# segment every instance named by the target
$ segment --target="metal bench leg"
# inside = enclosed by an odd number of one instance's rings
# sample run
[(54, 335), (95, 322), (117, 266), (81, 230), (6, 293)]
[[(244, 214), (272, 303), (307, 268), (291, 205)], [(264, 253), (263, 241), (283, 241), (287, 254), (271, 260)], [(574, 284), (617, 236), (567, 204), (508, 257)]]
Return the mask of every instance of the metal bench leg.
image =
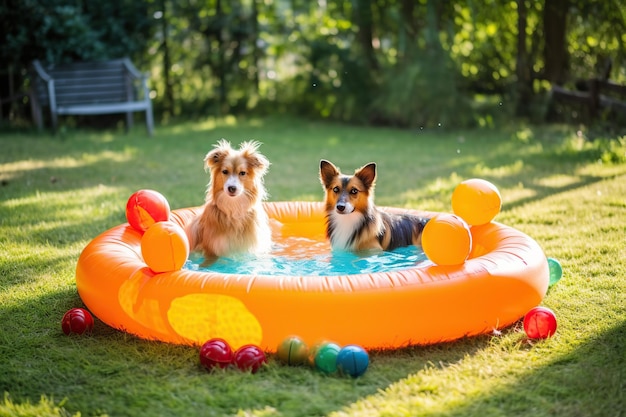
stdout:
[(130, 131), (131, 128), (132, 130), (133, 124), (133, 113), (131, 112), (127, 112), (126, 115), (126, 132)]
[(149, 136), (153, 136), (153, 126), (154, 124), (153, 115), (151, 103), (146, 110), (146, 125)]

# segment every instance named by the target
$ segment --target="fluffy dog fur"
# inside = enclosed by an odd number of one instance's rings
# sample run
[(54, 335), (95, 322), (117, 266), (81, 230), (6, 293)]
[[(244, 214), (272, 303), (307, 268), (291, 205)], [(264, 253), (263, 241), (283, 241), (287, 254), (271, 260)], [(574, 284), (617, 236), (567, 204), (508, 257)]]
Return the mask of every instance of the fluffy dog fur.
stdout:
[(374, 192), (376, 177), (376, 163), (370, 163), (356, 170), (352, 176), (342, 174), (338, 168), (329, 161), (321, 160), (320, 165), (320, 179), (325, 191), (326, 233), (333, 249), (346, 250), (355, 252), (373, 250), (391, 250), (398, 247), (421, 244), (421, 234), (428, 219), (408, 214), (391, 214), (377, 208), (374, 203)]
[(217, 257), (246, 252), (257, 253), (268, 251), (271, 246), (271, 235), (268, 217), (261, 203), (266, 197), (263, 179), (270, 165), (268, 159), (258, 151), (260, 143), (255, 141), (242, 142), (238, 150), (233, 149), (228, 141), (221, 139), (204, 158), (205, 170), (210, 171), (210, 181), (207, 188), (205, 204), (201, 213), (191, 221), (187, 228), (191, 249), (202, 251), (207, 263), (214, 261)]

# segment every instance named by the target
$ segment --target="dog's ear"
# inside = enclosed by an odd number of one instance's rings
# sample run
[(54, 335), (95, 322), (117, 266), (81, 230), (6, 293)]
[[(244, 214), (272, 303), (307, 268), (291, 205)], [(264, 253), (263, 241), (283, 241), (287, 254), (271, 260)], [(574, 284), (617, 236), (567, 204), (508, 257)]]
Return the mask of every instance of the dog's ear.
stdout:
[(225, 154), (224, 150), (219, 149), (215, 149), (207, 153), (207, 154), (204, 159), (204, 164), (205, 170), (207, 170), (214, 166), (219, 165), (224, 158)]
[(355, 176), (361, 180), (366, 188), (370, 189), (374, 187), (376, 178), (376, 164), (373, 162), (362, 167), (355, 171)]
[(250, 167), (255, 171), (256, 177), (262, 177), (267, 171), (269, 167), (270, 163), (268, 159), (264, 155), (257, 153), (249, 154), (244, 155), (248, 165)]
[(258, 152), (258, 150), (260, 143), (256, 141), (249, 141), (243, 142), (240, 146), (240, 151), (245, 159), (248, 165), (255, 170), (258, 176), (261, 176), (266, 173), (270, 165), (269, 160), (265, 156)]
[(207, 155), (205, 156), (204, 161), (205, 171), (221, 163), (226, 155), (232, 150), (230, 143), (224, 139), (221, 139)]
[(322, 184), (326, 189), (330, 187), (332, 180), (340, 174), (340, 172), (337, 167), (330, 162), (322, 159), (320, 162), (320, 180)]

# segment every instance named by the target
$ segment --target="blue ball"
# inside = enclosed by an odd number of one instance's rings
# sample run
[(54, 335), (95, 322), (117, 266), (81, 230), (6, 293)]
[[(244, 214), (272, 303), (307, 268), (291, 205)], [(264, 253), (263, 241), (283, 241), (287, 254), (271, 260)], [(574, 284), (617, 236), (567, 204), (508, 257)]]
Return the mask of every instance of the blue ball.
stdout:
[(365, 349), (357, 345), (347, 345), (340, 350), (337, 356), (337, 368), (341, 373), (349, 375), (353, 377), (358, 377), (364, 374), (368, 367), (369, 363), (369, 356)]

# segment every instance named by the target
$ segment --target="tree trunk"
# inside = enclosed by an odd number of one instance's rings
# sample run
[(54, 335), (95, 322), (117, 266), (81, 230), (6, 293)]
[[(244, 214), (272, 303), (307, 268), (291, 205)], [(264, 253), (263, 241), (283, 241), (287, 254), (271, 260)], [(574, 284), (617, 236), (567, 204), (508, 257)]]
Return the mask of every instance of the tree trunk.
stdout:
[(169, 35), (168, 25), (167, 0), (161, 0), (162, 17), (161, 20), (161, 27), (163, 39), (161, 46), (163, 53), (163, 68), (164, 90), (164, 111), (170, 115), (173, 115), (174, 107), (174, 96), (172, 83), (170, 74), (171, 64), (170, 52), (168, 43)]
[(217, 68), (219, 83), (219, 87), (218, 98), (220, 113), (224, 114), (228, 113), (227, 98), (226, 73), (226, 47), (224, 37), (224, 13), (222, 7), (222, 0), (217, 0), (216, 5), (216, 17), (218, 24), (217, 36), (218, 46), (218, 63)]
[(373, 46), (373, 21), (371, 0), (357, 0), (355, 10), (355, 19), (358, 26), (358, 40), (362, 50), (365, 61), (369, 70), (375, 71), (378, 67)]
[(400, 59), (410, 61), (413, 53), (417, 46), (418, 22), (415, 16), (415, 10), (416, 2), (413, 0), (402, 0), (400, 5), (401, 9), (401, 26), (399, 36), (399, 45), (398, 49), (400, 54)]
[(543, 53), (545, 66), (544, 71), (544, 78), (554, 84), (561, 85), (565, 82), (567, 74), (566, 25), (567, 16), (568, 0), (545, 0), (543, 15), (543, 26), (544, 40), (545, 44)]
[(517, 0), (518, 20), (516, 72), (517, 77), (516, 88), (516, 115), (522, 117), (530, 115), (530, 102), (532, 95), (532, 80), (530, 74), (529, 60), (528, 58), (526, 29), (527, 25), (527, 12), (525, 4), (525, 0)]
[(258, 7), (257, 0), (252, 0), (252, 34), (251, 39), (253, 50), (253, 54), (254, 76), (253, 75), (254, 90), (256, 94), (259, 94), (259, 64), (261, 57), (261, 51), (258, 44), (259, 40), (259, 32), (258, 11)]

